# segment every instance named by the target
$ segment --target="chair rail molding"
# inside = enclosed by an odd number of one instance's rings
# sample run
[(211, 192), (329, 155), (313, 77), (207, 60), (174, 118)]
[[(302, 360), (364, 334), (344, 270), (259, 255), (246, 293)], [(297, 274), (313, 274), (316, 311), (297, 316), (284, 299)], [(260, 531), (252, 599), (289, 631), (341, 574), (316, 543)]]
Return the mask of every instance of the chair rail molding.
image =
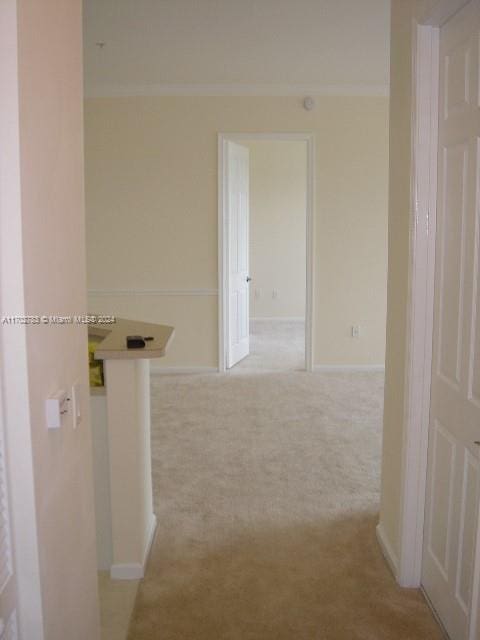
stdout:
[(193, 289), (89, 289), (87, 293), (91, 296), (102, 297), (109, 297), (148, 296), (169, 296), (173, 297), (178, 296), (218, 296), (218, 289), (198, 288)]

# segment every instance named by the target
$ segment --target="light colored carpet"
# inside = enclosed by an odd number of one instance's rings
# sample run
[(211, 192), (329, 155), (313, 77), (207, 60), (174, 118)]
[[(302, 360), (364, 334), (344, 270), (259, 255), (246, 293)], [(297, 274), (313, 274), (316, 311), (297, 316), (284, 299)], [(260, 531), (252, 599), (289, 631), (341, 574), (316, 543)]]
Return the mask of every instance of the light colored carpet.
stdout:
[(282, 320), (274, 321), (262, 319), (250, 320), (250, 354), (233, 368), (231, 372), (244, 373), (279, 371), (299, 371), (305, 369), (305, 325), (304, 320)]
[(379, 469), (383, 376), (376, 373), (335, 374), (291, 372), (264, 374), (180, 376), (152, 377), (153, 461), (155, 508), (159, 524), (146, 576), (140, 585), (128, 639), (133, 640), (437, 640), (443, 637), (419, 592), (397, 588), (375, 540), (379, 493)]

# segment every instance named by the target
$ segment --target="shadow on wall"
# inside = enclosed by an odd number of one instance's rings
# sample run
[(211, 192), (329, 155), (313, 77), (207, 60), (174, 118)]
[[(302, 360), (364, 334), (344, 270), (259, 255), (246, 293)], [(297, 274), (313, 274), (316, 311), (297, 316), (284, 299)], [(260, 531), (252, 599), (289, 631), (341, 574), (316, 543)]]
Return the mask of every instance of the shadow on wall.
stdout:
[(443, 637), (419, 591), (400, 589), (387, 569), (375, 539), (376, 514), (365, 513), (334, 521), (325, 527), (312, 525), (267, 531), (260, 530), (254, 535), (240, 536), (229, 544), (211, 551), (193, 543), (186, 547), (165, 544), (160, 538), (155, 542), (147, 575), (140, 588), (128, 640), (431, 640), (439, 640)]

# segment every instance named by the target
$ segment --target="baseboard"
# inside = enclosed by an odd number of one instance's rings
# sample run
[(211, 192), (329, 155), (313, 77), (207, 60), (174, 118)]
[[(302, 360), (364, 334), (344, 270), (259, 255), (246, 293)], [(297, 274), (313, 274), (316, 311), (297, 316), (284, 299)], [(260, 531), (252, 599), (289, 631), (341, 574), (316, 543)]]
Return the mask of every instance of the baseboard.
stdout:
[(333, 373), (334, 372), (385, 372), (385, 365), (378, 364), (368, 365), (353, 365), (314, 365), (313, 370), (315, 372)]
[(205, 374), (218, 373), (218, 368), (214, 367), (199, 366), (183, 367), (167, 367), (152, 363), (151, 361), (150, 369), (150, 373), (154, 375), (164, 375), (187, 374)]
[(383, 527), (381, 523), (379, 523), (376, 528), (376, 536), (383, 555), (396, 581), (398, 581), (398, 572), (399, 574), (398, 565), (398, 558), (393, 549), (391, 544), (388, 539), (386, 535)]
[(443, 622), (440, 618), (430, 598), (422, 585), (420, 585), (419, 589), (429, 608), (432, 614), (439, 626), (445, 640), (450, 640), (450, 636), (447, 632)]
[(116, 564), (111, 566), (110, 571), (110, 576), (112, 580), (131, 580), (142, 579), (144, 574), (143, 566), (139, 563), (131, 563), (129, 564)]
[(155, 515), (153, 515), (146, 547), (144, 552), (143, 563), (139, 563), (115, 564), (110, 567), (110, 576), (112, 580), (136, 580), (141, 579), (144, 577), (146, 565), (149, 557), (157, 525), (157, 520)]
[(156, 514), (152, 514), (152, 518), (149, 535), (146, 546), (143, 559), (143, 569), (145, 570), (151, 550), (156, 531), (157, 525), (157, 519), (155, 515)]
[(261, 322), (305, 322), (305, 316), (298, 317), (250, 317), (250, 321)]

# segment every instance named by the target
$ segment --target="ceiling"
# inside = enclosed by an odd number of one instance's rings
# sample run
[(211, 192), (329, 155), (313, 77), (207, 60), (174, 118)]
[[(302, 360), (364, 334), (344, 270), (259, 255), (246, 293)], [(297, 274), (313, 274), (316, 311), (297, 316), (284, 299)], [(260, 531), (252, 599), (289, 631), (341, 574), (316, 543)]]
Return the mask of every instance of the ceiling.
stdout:
[(87, 93), (126, 93), (186, 90), (207, 85), (219, 88), (234, 85), (247, 91), (254, 85), (263, 89), (316, 90), (363, 91), (370, 93), (386, 90), (389, 80), (389, 0), (84, 0), (85, 81)]

